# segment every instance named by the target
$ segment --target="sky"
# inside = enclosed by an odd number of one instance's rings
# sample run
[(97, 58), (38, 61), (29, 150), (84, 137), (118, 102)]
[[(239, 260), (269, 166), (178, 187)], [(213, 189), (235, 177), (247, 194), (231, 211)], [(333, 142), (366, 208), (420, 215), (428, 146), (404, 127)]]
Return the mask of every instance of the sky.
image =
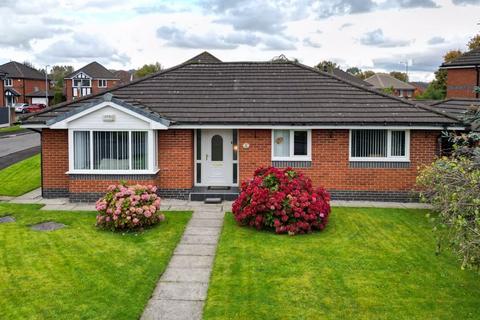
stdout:
[(67, 64), (79, 68), (92, 61), (98, 61), (108, 68), (129, 70), (140, 67), (144, 64), (158, 62), (165, 68), (179, 64), (206, 50), (223, 61), (267, 61), (282, 54), (289, 58), (296, 58), (302, 63), (312, 66), (323, 60), (332, 60), (344, 68), (353, 67), (380, 72), (389, 71), (405, 71), (405, 63), (409, 63), (409, 77), (416, 81), (430, 81), (448, 49), (466, 50), (466, 44), (471, 37), (480, 32), (480, 0), (256, 0), (188, 0), (166, 1), (87, 0), (77, 1), (55, 0), (36, 1), (26, 0), (0, 0), (0, 63), (11, 61), (29, 61), (39, 68), (49, 65)]

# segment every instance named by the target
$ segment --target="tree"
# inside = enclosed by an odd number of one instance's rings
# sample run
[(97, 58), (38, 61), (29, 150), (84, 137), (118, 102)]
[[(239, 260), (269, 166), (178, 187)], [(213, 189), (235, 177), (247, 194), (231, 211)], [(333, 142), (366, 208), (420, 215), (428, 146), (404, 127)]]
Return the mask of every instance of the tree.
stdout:
[(383, 88), (382, 91), (384, 93), (392, 95), (396, 92), (395, 91), (393, 87), (386, 87), (388, 88)]
[(480, 47), (480, 34), (478, 34), (471, 38), (467, 45), (467, 47), (470, 49), (468, 50), (473, 50)]
[(73, 66), (65, 65), (54, 65), (49, 71), (49, 77), (52, 81), (54, 85), (54, 88), (59, 90), (63, 89), (63, 86), (64, 78), (68, 75), (74, 71), (74, 70)]
[(431, 221), (435, 223), (434, 231), (437, 236), (439, 250), (446, 245), (452, 248), (462, 262), (462, 268), (469, 267), (480, 268), (480, 134), (479, 130), (480, 125), (480, 106), (470, 108), (463, 119), (464, 123), (471, 126), (472, 131), (458, 135), (451, 134), (450, 138), (454, 145), (453, 153), (450, 158), (444, 157), (437, 160), (431, 165), (422, 168), (416, 182), (422, 189), (420, 196), (423, 201), (430, 203), (438, 214), (431, 217)]
[(324, 60), (320, 62), (313, 68), (315, 68), (321, 71), (331, 72), (335, 69), (340, 69), (340, 66), (336, 63), (332, 61)]
[(362, 79), (366, 79), (371, 77), (371, 76), (375, 75), (375, 72), (370, 70), (367, 70), (363, 72), (363, 76)]
[(399, 80), (404, 82), (408, 82), (409, 80), (408, 75), (405, 73), (403, 72), (393, 71), (389, 73), (390, 75)]
[(362, 74), (362, 70), (360, 68), (356, 67), (351, 67), (347, 69), (346, 72), (351, 73), (353, 75), (358, 76), (356, 77), (361, 77)]
[(153, 63), (155, 64), (146, 64), (144, 65), (139, 69), (135, 72), (135, 76), (139, 78), (155, 73), (161, 70), (162, 68), (160, 63), (158, 62)]

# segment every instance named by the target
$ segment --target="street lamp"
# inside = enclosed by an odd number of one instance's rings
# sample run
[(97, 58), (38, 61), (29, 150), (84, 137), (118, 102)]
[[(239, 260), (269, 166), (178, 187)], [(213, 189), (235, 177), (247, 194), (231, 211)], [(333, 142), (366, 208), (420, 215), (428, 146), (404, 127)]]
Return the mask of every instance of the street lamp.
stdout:
[(47, 107), (49, 106), (48, 93), (49, 86), (48, 85), (48, 69), (49, 65), (46, 65), (45, 68), (45, 95), (46, 101), (45, 103)]

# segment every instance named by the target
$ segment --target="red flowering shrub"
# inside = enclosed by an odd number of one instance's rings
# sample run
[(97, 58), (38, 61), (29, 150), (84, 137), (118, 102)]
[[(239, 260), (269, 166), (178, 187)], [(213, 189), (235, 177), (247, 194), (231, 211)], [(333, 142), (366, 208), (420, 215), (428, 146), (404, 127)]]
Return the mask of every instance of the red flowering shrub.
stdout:
[(164, 215), (160, 213), (160, 199), (156, 193), (156, 187), (139, 185), (128, 186), (122, 184), (109, 186), (107, 194), (96, 202), (96, 209), (98, 212), (96, 225), (101, 228), (113, 230), (135, 230), (156, 224), (164, 220)]
[(273, 230), (277, 233), (299, 234), (312, 232), (314, 230), (323, 230), (327, 224), (330, 211), (330, 196), (323, 187), (314, 190), (310, 179), (290, 168), (282, 169), (270, 167), (257, 169), (252, 180), (242, 183), (240, 195), (232, 205), (232, 210), (237, 222), (243, 225), (253, 226), (259, 229), (268, 229)]

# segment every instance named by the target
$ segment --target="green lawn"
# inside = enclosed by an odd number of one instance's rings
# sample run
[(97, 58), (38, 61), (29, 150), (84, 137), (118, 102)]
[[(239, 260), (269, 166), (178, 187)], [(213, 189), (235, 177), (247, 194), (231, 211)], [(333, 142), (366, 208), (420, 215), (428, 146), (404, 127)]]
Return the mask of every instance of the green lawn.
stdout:
[(36, 155), (32, 157), (19, 162), (1, 170), (0, 171), (0, 195), (7, 196), (18, 196), (40, 187), (41, 183), (41, 164), (40, 155)]
[(328, 227), (324, 232), (294, 237), (281, 236), (237, 226), (231, 215), (227, 215), (218, 250), (205, 309), (205, 319), (480, 319), (480, 275), (474, 271), (460, 269), (460, 264), (449, 251), (435, 256), (435, 241), (424, 210), (386, 209), (334, 208)]
[(13, 126), (0, 128), (0, 134), (3, 133), (14, 133), (19, 131), (23, 131), (26, 130), (22, 128), (18, 125)]
[[(177, 244), (192, 213), (166, 213), (166, 221), (155, 227), (139, 234), (124, 234), (98, 230), (94, 227), (95, 219), (95, 212), (69, 212), (39, 211), (40, 205), (15, 205), (0, 203), (0, 217), (8, 213), (18, 220), (14, 223), (0, 224), (0, 319), (138, 319), (152, 293), (158, 279), (164, 270)], [(28, 228), (30, 224), (51, 220), (67, 224), (67, 228), (50, 232), (33, 231)]]

